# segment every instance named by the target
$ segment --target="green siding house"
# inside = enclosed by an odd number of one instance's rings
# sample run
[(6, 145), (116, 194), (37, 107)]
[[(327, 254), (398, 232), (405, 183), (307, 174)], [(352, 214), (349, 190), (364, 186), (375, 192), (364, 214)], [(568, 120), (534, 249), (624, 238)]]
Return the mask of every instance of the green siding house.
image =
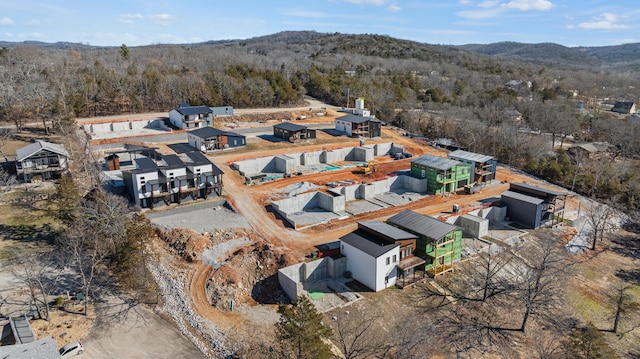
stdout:
[(459, 227), (429, 216), (423, 215), (410, 210), (406, 210), (388, 219), (387, 223), (402, 229), (417, 236), (415, 255), (425, 259), (425, 271), (430, 275), (435, 276), (453, 270), (453, 263), (460, 260), (461, 256), (462, 238), (462, 229)]
[(414, 177), (427, 179), (427, 192), (434, 194), (442, 194), (455, 192), (470, 183), (471, 175), (471, 168), (469, 164), (465, 164), (458, 161), (437, 156), (426, 154), (411, 161), (411, 173)]

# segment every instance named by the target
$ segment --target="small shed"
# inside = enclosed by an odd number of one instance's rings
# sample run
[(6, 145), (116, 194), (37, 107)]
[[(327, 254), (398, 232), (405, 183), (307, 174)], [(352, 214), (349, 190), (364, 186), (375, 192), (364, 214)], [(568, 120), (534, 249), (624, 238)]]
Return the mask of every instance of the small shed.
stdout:
[(106, 157), (106, 161), (108, 166), (108, 171), (120, 170), (120, 158), (117, 154), (113, 153)]

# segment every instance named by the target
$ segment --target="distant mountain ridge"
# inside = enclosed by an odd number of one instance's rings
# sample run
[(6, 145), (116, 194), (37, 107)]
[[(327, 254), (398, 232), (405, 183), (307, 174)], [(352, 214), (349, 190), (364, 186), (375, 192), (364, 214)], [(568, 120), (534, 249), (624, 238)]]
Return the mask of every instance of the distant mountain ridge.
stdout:
[[(456, 46), (450, 45), (436, 45), (393, 38), (385, 35), (365, 34), (358, 35), (335, 33), (324, 33), (313, 31), (284, 31), (273, 34), (245, 39), (214, 40), (193, 44), (178, 44), (174, 46), (197, 46), (235, 44), (246, 44), (253, 45), (275, 43), (302, 44), (315, 43), (321, 45), (336, 45), (334, 50), (348, 52), (354, 49), (341, 46), (346, 39), (358, 42), (361, 48), (367, 47), (366, 42), (376, 43), (382, 40), (392, 43), (393, 50), (404, 49), (400, 52), (372, 53), (371, 55), (387, 57), (400, 55), (409, 56), (419, 56), (421, 52), (439, 49), (461, 50), (485, 55), (535, 63), (582, 67), (610, 66), (640, 69), (640, 43), (634, 43), (610, 46), (588, 47), (568, 47), (554, 43), (537, 43), (501, 42), (486, 44), (469, 44)], [(37, 41), (11, 42), (7, 41), (0, 41), (0, 47), (12, 48), (19, 46), (33, 46), (62, 49), (77, 48), (108, 48), (113, 46), (94, 46), (80, 43), (64, 42), (49, 43)]]
[(635, 43), (611, 46), (591, 47), (568, 47), (553, 43), (543, 43), (533, 44), (513, 42), (500, 42), (488, 44), (471, 44), (456, 46), (461, 49), (492, 56), (496, 56), (527, 61), (558, 64), (563, 63), (568, 65), (581, 66), (616, 65), (640, 65), (640, 43)]

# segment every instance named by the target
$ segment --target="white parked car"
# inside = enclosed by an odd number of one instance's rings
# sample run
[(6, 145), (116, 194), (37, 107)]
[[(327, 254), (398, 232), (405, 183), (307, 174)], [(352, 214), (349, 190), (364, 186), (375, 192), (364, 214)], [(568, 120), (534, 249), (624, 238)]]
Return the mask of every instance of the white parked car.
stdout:
[(59, 352), (61, 356), (61, 358), (69, 358), (83, 353), (84, 349), (82, 345), (79, 341), (78, 341), (67, 344), (61, 348)]

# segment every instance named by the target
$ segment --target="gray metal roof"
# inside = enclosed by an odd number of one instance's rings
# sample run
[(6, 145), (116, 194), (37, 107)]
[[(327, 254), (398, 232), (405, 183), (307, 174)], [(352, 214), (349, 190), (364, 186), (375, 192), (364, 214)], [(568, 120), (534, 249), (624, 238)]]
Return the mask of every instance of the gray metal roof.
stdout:
[(190, 131), (189, 133), (201, 138), (205, 139), (220, 136), (242, 137), (246, 136), (236, 133), (222, 130), (211, 127), (205, 127)]
[(476, 162), (483, 163), (490, 161), (494, 159), (494, 157), (486, 155), (470, 152), (462, 150), (457, 150), (448, 154), (448, 158), (456, 160), (464, 160)]
[(307, 126), (300, 125), (289, 122), (282, 122), (284, 123), (277, 124), (272, 127), (277, 128), (279, 128), (287, 131), (296, 132), (301, 131), (307, 129)]
[(0, 358), (5, 359), (60, 359), (60, 355), (55, 340), (50, 337), (45, 337), (47, 338), (40, 339), (27, 344), (21, 344), (0, 346)]
[(429, 238), (437, 240), (443, 238), (446, 234), (461, 228), (459, 227), (437, 219), (432, 217), (420, 214), (410, 210), (406, 210), (388, 219), (387, 223), (401, 227), (407, 230)]
[(506, 197), (515, 199), (520, 201), (537, 205), (543, 203), (544, 201), (545, 200), (539, 198), (520, 193), (508, 190), (502, 193), (502, 197)]
[(431, 168), (435, 168), (441, 170), (448, 170), (456, 166), (461, 165), (465, 165), (458, 161), (442, 157), (426, 154), (412, 160), (411, 162)]
[(35, 341), (35, 336), (30, 325), (29, 321), (26, 316), (14, 317), (9, 318), (11, 328), (14, 335), (15, 340), (17, 344), (23, 344), (30, 343)]
[(20, 162), (28, 158), (42, 150), (47, 150), (54, 153), (68, 157), (69, 155), (68, 153), (62, 145), (52, 143), (40, 140), (36, 140), (36, 142), (21, 148), (17, 149), (16, 154), (16, 158), (18, 162)]
[(350, 245), (375, 258), (379, 257), (399, 246), (399, 243), (391, 243), (376, 237), (376, 236), (365, 231), (361, 230), (357, 230), (340, 238), (341, 241)]
[(365, 222), (358, 222), (358, 226), (359, 228), (363, 227), (387, 237), (395, 241), (398, 240), (415, 239), (416, 235), (407, 232), (399, 228), (395, 227), (383, 222), (377, 221), (367, 221)]
[(174, 154), (170, 154), (172, 155), (167, 155), (162, 157), (162, 159), (167, 166), (165, 166), (169, 169), (185, 167), (185, 166), (184, 162), (180, 159), (178, 155)]
[(348, 114), (337, 118), (337, 120), (345, 121), (358, 124), (368, 122), (366, 121), (377, 122), (382, 122), (372, 117), (367, 117), (350, 114)]
[(212, 164), (212, 163), (205, 155), (200, 152), (196, 151), (193, 151), (185, 153), (188, 159), (188, 164), (199, 165), (203, 165)]
[(187, 115), (208, 114), (212, 114), (213, 112), (209, 107), (205, 106), (192, 106), (188, 107), (179, 107), (174, 109), (179, 113), (183, 115)]
[(514, 183), (516, 182), (510, 184), (510, 190), (518, 192), (524, 192), (529, 194), (533, 194), (539, 196), (564, 196), (569, 194), (565, 192), (560, 192), (540, 187), (539, 187), (524, 183)]
[(143, 158), (137, 159), (135, 160), (136, 164), (138, 170), (147, 171), (157, 171), (158, 166), (157, 165), (151, 158), (145, 157)]

